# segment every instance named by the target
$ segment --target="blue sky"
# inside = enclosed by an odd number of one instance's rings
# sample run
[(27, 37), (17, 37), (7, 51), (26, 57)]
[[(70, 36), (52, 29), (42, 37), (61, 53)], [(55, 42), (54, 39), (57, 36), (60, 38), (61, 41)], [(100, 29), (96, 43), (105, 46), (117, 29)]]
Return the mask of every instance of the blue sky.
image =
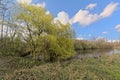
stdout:
[[(48, 12), (52, 13), (54, 15), (55, 19), (56, 20), (60, 20), (62, 24), (70, 23), (74, 29), (76, 33), (76, 38), (81, 38), (90, 39), (94, 37), (103, 37), (109, 39), (115, 40), (120, 39), (120, 0), (33, 0), (31, 4), (40, 4), (44, 6)], [(27, 0), (25, 1), (30, 1), (31, 3), (31, 0)]]

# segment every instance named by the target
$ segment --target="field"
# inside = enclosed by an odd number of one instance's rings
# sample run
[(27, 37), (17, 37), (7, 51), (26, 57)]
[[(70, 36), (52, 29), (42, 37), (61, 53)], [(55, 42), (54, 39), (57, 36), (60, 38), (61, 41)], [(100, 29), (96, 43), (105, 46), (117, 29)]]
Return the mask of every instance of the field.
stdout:
[[(31, 61), (28, 59), (14, 58), (14, 60), (12, 60), (13, 58), (10, 59), (10, 57), (6, 58), (0, 58), (0, 64), (4, 64), (2, 65), (0, 65), (0, 71), (1, 79), (2, 79), (4, 75), (4, 79), (7, 80), (41, 80), (119, 80), (120, 78), (120, 55), (116, 54), (115, 55), (102, 57), (97, 59), (93, 58), (91, 58), (80, 60), (72, 60), (60, 62), (48, 63), (43, 63), (35, 61)], [(1, 61), (3, 62), (4, 60), (5, 64), (1, 63)]]

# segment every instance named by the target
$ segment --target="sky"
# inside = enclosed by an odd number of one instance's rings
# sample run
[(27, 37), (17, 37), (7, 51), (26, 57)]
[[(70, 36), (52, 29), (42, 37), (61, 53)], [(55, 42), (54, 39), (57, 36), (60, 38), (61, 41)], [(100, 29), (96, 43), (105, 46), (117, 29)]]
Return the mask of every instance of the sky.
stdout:
[(49, 13), (53, 14), (54, 18), (54, 21), (58, 20), (63, 24), (67, 24), (67, 23), (71, 24), (72, 28), (75, 30), (76, 34), (76, 38), (85, 39), (89, 40), (93, 38), (105, 38), (109, 40), (116, 40), (120, 39), (120, 0), (17, 0), (17, 2), (22, 3), (32, 4), (46, 8), (47, 12), (45, 13), (49, 14)]

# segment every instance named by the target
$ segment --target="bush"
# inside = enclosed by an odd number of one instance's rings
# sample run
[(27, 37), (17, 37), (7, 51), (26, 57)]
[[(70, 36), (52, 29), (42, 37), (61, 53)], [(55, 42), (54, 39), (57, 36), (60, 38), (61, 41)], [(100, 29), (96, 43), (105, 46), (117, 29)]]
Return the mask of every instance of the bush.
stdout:
[(110, 45), (112, 44), (105, 41), (99, 41), (101, 40), (95, 41), (94, 39), (94, 41), (80, 40), (75, 40), (74, 46), (75, 50), (80, 50), (93, 49), (109, 49), (113, 48), (113, 45)]

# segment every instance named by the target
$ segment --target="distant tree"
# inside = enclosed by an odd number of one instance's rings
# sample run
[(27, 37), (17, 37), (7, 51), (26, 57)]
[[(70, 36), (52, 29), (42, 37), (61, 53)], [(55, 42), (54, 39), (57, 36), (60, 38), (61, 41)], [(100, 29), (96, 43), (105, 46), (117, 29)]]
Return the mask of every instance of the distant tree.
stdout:
[[(21, 47), (22, 45), (19, 33), (17, 30), (18, 30), (17, 23), (13, 20), (14, 10), (13, 8), (15, 7), (14, 2), (13, 0), (0, 0), (0, 53), (2, 53), (4, 55), (11, 55), (15, 54), (14, 55), (21, 52), (22, 50), (19, 49), (23, 48)], [(21, 51), (19, 52), (17, 51)]]
[(10, 7), (12, 6), (10, 6), (12, 2), (9, 2), (12, 0), (0, 0), (0, 39), (1, 41), (6, 34), (7, 36), (8, 28), (7, 24), (8, 26), (8, 22), (10, 18)]

